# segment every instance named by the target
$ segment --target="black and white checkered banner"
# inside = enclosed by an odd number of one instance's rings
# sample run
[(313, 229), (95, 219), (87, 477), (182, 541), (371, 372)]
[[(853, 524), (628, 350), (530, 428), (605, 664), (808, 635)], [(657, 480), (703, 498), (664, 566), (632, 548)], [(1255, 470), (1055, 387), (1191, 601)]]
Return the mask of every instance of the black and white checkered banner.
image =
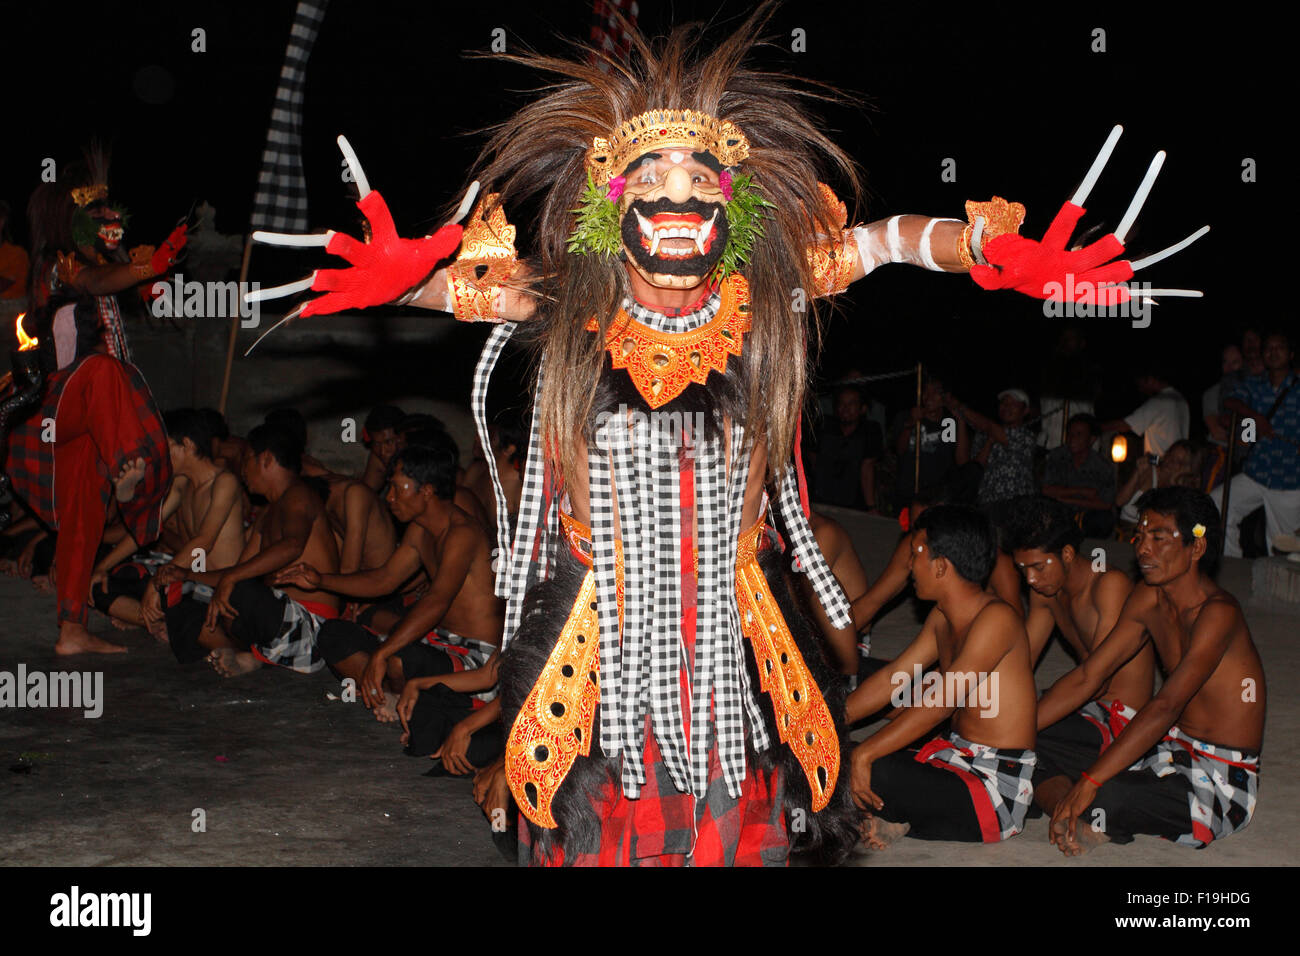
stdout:
[(251, 228), (276, 231), (305, 232), (308, 227), (306, 186), (301, 157), (301, 126), (307, 63), (329, 0), (299, 0), (292, 24), (267, 134), (253, 207)]
[[(591, 44), (615, 62), (625, 61), (631, 46), (630, 31), (635, 30), (640, 10), (637, 0), (593, 0), (593, 23), (591, 31)], [(608, 72), (609, 66), (602, 61), (596, 60), (601, 69)]]

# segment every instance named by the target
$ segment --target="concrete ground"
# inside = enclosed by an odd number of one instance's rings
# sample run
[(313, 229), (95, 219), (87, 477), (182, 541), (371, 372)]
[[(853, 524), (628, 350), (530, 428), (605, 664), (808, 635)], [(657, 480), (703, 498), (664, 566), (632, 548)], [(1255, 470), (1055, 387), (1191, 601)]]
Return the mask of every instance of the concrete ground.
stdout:
[[(377, 724), (360, 705), (330, 699), (340, 688), (327, 672), (307, 677), (268, 669), (237, 680), (221, 680), (202, 663), (181, 669), (168, 650), (141, 631), (115, 632), (97, 615), (91, 629), (129, 645), (129, 653), (112, 657), (62, 659), (54, 657), (54, 600), (18, 579), (0, 578), (3, 636), (0, 640), (0, 671), (102, 671), (103, 715), (92, 720), (71, 709), (5, 709), (0, 721), (0, 865), (118, 865), (506, 865), (470, 795), (468, 780), (422, 776), (432, 762), (402, 755), (394, 728)], [(1300, 827), (1300, 772), (1297, 768), (1297, 698), (1292, 690), (1300, 673), (1300, 608), (1284, 612), (1251, 606), (1249, 562), (1228, 561), (1220, 580), (1242, 600), (1266, 667), (1271, 693), (1259, 809), (1247, 830), (1200, 852), (1144, 837), (1125, 847), (1104, 847), (1080, 860), (1067, 860), (1047, 843), (1047, 821), (1033, 820), (1022, 835), (1002, 845), (982, 846), (903, 840), (887, 851), (859, 854), (852, 865), (1089, 866), (1255, 866), (1300, 864), (1295, 837)], [(835, 512), (849, 526), (869, 575), (879, 574), (897, 537), (893, 522)], [(875, 656), (893, 656), (917, 630), (914, 604), (905, 600), (880, 620), (872, 635)], [(1039, 687), (1046, 687), (1072, 665), (1066, 653), (1054, 643), (1038, 668)], [(1109, 561), (1126, 567), (1132, 556), (1127, 546), (1107, 543)], [(195, 833), (198, 809), (207, 829)]]

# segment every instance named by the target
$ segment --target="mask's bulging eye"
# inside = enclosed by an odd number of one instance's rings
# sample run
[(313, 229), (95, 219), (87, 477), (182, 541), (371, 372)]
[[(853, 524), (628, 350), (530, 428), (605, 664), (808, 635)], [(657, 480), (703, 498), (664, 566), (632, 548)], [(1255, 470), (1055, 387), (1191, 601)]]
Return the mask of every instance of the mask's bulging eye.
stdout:
[(642, 161), (640, 169), (639, 182), (645, 184), (652, 184), (658, 181), (654, 160), (646, 159)]

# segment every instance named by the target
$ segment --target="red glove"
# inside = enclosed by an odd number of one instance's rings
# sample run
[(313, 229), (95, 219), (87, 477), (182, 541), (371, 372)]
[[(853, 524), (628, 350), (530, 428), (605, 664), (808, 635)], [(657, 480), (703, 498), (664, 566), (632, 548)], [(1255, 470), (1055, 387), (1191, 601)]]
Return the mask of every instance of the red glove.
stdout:
[(971, 278), (985, 290), (1012, 289), (1037, 298), (1113, 307), (1129, 300), (1130, 295), (1126, 287), (1114, 284), (1130, 280), (1134, 273), (1128, 260), (1109, 261), (1124, 252), (1124, 247), (1112, 232), (1078, 251), (1066, 251), (1066, 246), (1079, 220), (1086, 213), (1083, 208), (1067, 202), (1062, 207), (1039, 242), (1010, 232), (997, 236), (983, 246), (983, 256), (991, 265), (976, 265), (970, 269)]
[(151, 260), (151, 265), (154, 275), (165, 275), (177, 261), (187, 242), (187, 235), (188, 223), (182, 221), (172, 232), (164, 242), (156, 251)]
[(386, 203), (377, 191), (372, 190), (356, 204), (371, 226), (371, 240), (365, 244), (343, 233), (336, 233), (326, 247), (327, 251), (346, 260), (354, 268), (321, 270), (316, 273), (311, 289), (328, 293), (312, 300), (303, 309), (302, 316), (326, 314), (388, 303), (400, 297), (432, 272), (439, 261), (449, 258), (459, 246), (463, 229), (457, 224), (444, 226), (431, 236), (413, 240), (399, 237)]

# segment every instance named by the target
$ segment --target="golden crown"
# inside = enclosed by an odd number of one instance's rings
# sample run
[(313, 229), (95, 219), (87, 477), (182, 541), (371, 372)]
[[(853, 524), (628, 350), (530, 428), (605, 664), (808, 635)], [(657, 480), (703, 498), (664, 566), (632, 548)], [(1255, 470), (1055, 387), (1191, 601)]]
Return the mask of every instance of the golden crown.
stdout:
[(99, 183), (87, 186), (74, 188), (71, 192), (74, 203), (79, 207), (84, 207), (93, 202), (107, 198), (108, 194), (107, 184)]
[(686, 149), (692, 152), (709, 152), (725, 167), (736, 166), (749, 155), (749, 141), (734, 124), (698, 111), (661, 109), (648, 111), (623, 123), (608, 138), (595, 137), (585, 160), (597, 184), (604, 185), (614, 176), (621, 174), (629, 162), (644, 153), (666, 149)]

